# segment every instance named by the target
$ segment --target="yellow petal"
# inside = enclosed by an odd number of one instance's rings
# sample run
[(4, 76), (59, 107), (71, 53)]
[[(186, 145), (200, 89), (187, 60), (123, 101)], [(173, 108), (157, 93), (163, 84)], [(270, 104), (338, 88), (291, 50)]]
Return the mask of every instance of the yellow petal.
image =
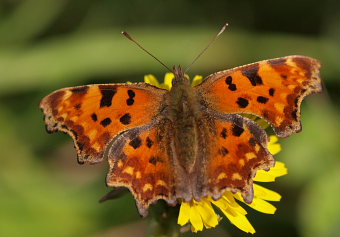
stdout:
[(261, 170), (257, 171), (255, 178), (254, 176), (254, 181), (263, 182), (271, 182), (275, 181), (276, 178), (287, 174), (288, 173), (287, 169), (284, 164), (285, 163), (279, 162), (277, 161), (274, 167), (269, 170), (270, 171)]
[(182, 226), (186, 224), (187, 224), (188, 220), (189, 222), (190, 216), (190, 204), (187, 202), (182, 202), (181, 205), (179, 214), (178, 219), (178, 224)]
[(248, 204), (247, 205), (260, 212), (268, 214), (274, 214), (276, 210), (276, 207), (269, 203), (270, 202), (265, 201), (262, 199), (254, 197), (252, 203)]
[(268, 144), (268, 149), (270, 152), (270, 153), (274, 155), (281, 151), (281, 145), (276, 143), (278, 140), (277, 136), (270, 136), (270, 140)]
[(164, 85), (170, 90), (172, 86), (172, 81), (174, 78), (175, 77), (173, 73), (166, 73), (164, 79)]
[(194, 233), (195, 232), (204, 230), (203, 229), (203, 222), (198, 209), (197, 206), (198, 205), (191, 205), (190, 210), (190, 222), (193, 228)]
[(260, 198), (264, 200), (271, 201), (280, 201), (281, 197), (281, 195), (273, 191), (256, 184), (254, 184), (254, 195), (255, 197)]
[(271, 134), (269, 143), (276, 143), (278, 141), (278, 137), (274, 135), (272, 135)]
[(282, 162), (277, 161), (275, 166), (268, 171), (269, 174), (275, 177), (278, 177), (286, 175), (288, 172), (287, 168), (286, 168), (284, 163)]
[(212, 207), (210, 203), (211, 202), (205, 201), (207, 200), (203, 200), (198, 203), (197, 208), (200, 214), (203, 221), (204, 226), (207, 228), (211, 228), (216, 226), (217, 224), (218, 226), (218, 217)]
[(268, 171), (262, 170), (258, 170), (260, 171), (257, 171), (256, 175), (253, 179), (254, 181), (263, 182), (274, 182), (276, 177), (269, 174), (268, 175)]
[(156, 78), (156, 77), (151, 74), (147, 74), (149, 75), (145, 75), (144, 78), (144, 82), (155, 86), (158, 87), (160, 87), (160, 85)]
[(197, 75), (193, 78), (192, 85), (193, 87), (199, 84), (203, 81), (203, 77), (199, 75)]
[(226, 192), (221, 199), (217, 200), (218, 201), (211, 200), (211, 202), (221, 210), (224, 214), (231, 222), (232, 223), (240, 229), (248, 233), (255, 233), (254, 229), (245, 216), (247, 212), (237, 203), (232, 195), (234, 195), (230, 192)]
[(232, 193), (232, 192), (228, 191), (230, 192), (225, 192), (223, 196), (223, 198), (227, 199), (229, 203), (230, 207), (231, 207), (241, 214), (246, 215), (247, 213), (247, 211), (243, 208), (236, 202), (234, 197)]
[(245, 232), (250, 233), (255, 233), (255, 230), (246, 217), (246, 216), (239, 213), (233, 209), (231, 208), (227, 208), (229, 209), (221, 209), (221, 210), (224, 214), (230, 221), (233, 224), (237, 227)]

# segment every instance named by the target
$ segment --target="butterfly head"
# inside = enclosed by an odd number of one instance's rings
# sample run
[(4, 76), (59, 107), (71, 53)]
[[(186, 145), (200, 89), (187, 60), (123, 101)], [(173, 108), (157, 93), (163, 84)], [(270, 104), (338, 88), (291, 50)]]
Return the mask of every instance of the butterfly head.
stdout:
[(186, 77), (185, 76), (183, 71), (181, 65), (177, 66), (173, 66), (173, 72), (175, 76), (175, 77), (172, 82), (173, 87), (176, 84), (190, 84), (189, 79)]

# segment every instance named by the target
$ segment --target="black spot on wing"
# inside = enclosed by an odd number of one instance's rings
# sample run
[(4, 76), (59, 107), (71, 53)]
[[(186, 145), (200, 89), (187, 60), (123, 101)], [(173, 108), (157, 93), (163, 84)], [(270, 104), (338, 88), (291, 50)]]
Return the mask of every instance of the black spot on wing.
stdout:
[(112, 122), (110, 118), (106, 118), (104, 119), (99, 123), (104, 127), (105, 127), (109, 125), (110, 123), (111, 125), (111, 121)]
[(95, 123), (98, 119), (98, 118), (96, 114), (94, 112), (91, 116), (92, 119)]
[(130, 141), (129, 144), (131, 146), (135, 149), (139, 148), (142, 144), (142, 141), (140, 137), (139, 136), (135, 138)]
[(148, 136), (146, 140), (147, 144), (147, 147), (150, 148), (151, 148), (154, 143)]
[(257, 102), (264, 104), (268, 102), (269, 98), (261, 96), (258, 96), (257, 98)]
[(120, 119), (120, 122), (125, 125), (127, 125), (131, 123), (131, 115), (128, 113), (124, 114)]
[(232, 91), (236, 91), (237, 89), (236, 84), (232, 84), (230, 85), (229, 85), (228, 89)]
[(230, 76), (228, 76), (225, 81), (228, 86), (228, 89), (232, 91), (236, 91), (237, 89), (236, 84), (233, 84), (232, 81), (232, 77)]
[(243, 69), (242, 74), (248, 78), (250, 82), (253, 86), (261, 85), (263, 84), (262, 79), (259, 75), (258, 72), (259, 68), (259, 64), (257, 63), (258, 64), (254, 64)]
[(130, 106), (134, 104), (134, 99), (128, 98), (126, 101), (127, 105)]
[(77, 104), (73, 107), (77, 110), (79, 110), (81, 108), (81, 104)]
[(80, 87), (75, 87), (71, 89), (71, 92), (75, 94), (84, 94), (88, 91), (89, 87), (87, 86), (78, 86)]
[(220, 135), (222, 138), (226, 139), (227, 135), (227, 129), (225, 128), (223, 128)]
[(232, 85), (232, 78), (233, 77), (230, 76), (226, 77), (226, 81), (225, 79), (226, 84), (230, 85), (231, 83)]
[(128, 91), (128, 95), (130, 98), (134, 98), (135, 96), (135, 92), (132, 90), (128, 90), (127, 93)]
[(134, 102), (135, 92), (132, 90), (128, 90), (127, 92), (129, 97), (126, 101), (127, 105), (130, 106), (134, 104)]
[(278, 59), (274, 59), (268, 60), (268, 61), (271, 66), (281, 65), (285, 64), (286, 60), (285, 58), (276, 58)]
[(239, 106), (241, 108), (246, 108), (247, 107), (249, 103), (247, 99), (241, 97), (240, 96), (236, 102)]
[(274, 88), (270, 88), (269, 90), (269, 94), (270, 96), (274, 96), (275, 90)]
[(161, 158), (157, 157), (151, 156), (149, 160), (149, 164), (150, 163), (154, 165), (158, 164), (157, 163), (157, 162), (161, 162), (162, 164), (163, 160)]
[(252, 136), (249, 140), (249, 144), (252, 146), (256, 146), (256, 139), (253, 137)]
[(223, 156), (227, 155), (229, 153), (228, 149), (222, 146), (223, 147), (219, 149), (219, 153)]
[(100, 107), (104, 107), (105, 106), (110, 107), (112, 103), (112, 99), (113, 97), (117, 92), (117, 88), (109, 85), (100, 85), (99, 88), (102, 95), (102, 97), (100, 101)]
[(85, 144), (78, 141), (77, 144), (78, 149), (81, 151), (85, 148), (84, 147)]
[(244, 131), (245, 130), (241, 127), (235, 124), (234, 124), (232, 128), (232, 133), (233, 135), (238, 137), (241, 136)]
[(293, 119), (296, 121), (298, 121), (297, 112), (297, 110), (293, 110), (291, 114)]

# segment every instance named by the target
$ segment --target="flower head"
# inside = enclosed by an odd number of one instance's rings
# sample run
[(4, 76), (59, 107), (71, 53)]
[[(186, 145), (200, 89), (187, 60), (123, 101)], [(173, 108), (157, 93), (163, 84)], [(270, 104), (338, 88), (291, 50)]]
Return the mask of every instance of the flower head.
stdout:
[[(280, 201), (281, 195), (273, 191), (254, 183), (253, 185), (254, 191), (254, 196), (253, 201), (249, 204), (244, 201), (240, 193), (234, 193), (230, 191), (226, 191), (219, 200), (214, 200), (209, 196), (204, 198), (199, 201), (193, 200), (189, 202), (182, 201), (178, 218), (178, 224), (182, 226), (190, 223), (193, 232), (201, 231), (205, 228), (208, 229), (214, 227), (216, 227), (223, 218), (218, 215), (214, 210), (220, 210), (229, 221), (237, 227), (247, 233), (255, 233), (255, 230), (246, 217), (247, 211), (240, 205), (246, 205), (260, 212), (268, 214), (275, 214), (276, 208), (268, 201)], [(259, 170), (253, 180), (256, 182), (274, 182), (276, 178), (287, 174), (287, 169), (283, 162), (276, 162), (275, 166), (268, 171), (263, 170)], [(159, 83), (153, 75), (147, 75), (143, 78), (145, 82), (164, 89), (170, 90), (172, 86), (172, 81), (174, 77), (174, 73), (166, 73), (164, 80), (164, 83)], [(276, 136), (270, 136), (270, 140), (268, 144), (269, 151), (274, 155), (281, 151), (281, 145), (277, 143), (278, 139)], [(258, 123), (263, 128), (267, 128), (269, 125), (262, 119), (260, 119), (253, 115), (244, 115)], [(194, 86), (201, 83), (203, 79), (202, 76), (195, 76), (192, 81), (192, 86)], [(190, 78), (186, 75), (185, 75), (188, 79)]]

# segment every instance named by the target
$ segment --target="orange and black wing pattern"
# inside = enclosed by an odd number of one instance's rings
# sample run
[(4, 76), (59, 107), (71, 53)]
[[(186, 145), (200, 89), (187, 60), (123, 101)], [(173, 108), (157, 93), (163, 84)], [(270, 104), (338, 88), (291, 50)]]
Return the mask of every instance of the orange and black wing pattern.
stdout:
[(234, 114), (223, 115), (221, 114), (215, 114), (210, 119), (210, 128), (206, 134), (207, 138), (206, 150), (208, 150), (206, 157), (205, 156), (207, 166), (203, 172), (207, 178), (207, 185), (209, 193), (214, 199), (219, 199), (225, 191), (240, 192), (243, 196), (244, 200), (249, 203), (253, 200), (253, 178), (258, 170), (263, 169), (267, 170), (274, 166), (275, 162), (267, 147), (268, 138), (265, 131), (253, 121), (247, 118)]
[(321, 81), (319, 73), (320, 63), (316, 60), (312, 58), (301, 56), (289, 56), (270, 60), (267, 60), (216, 73), (209, 76), (199, 85), (194, 88), (201, 99), (201, 103), (214, 110), (223, 113), (242, 113), (253, 114), (263, 118), (269, 122), (278, 136), (282, 137), (286, 137), (301, 130), (300, 113), (300, 105), (305, 96), (322, 91)]
[(141, 126), (152, 122), (154, 118), (158, 115), (162, 105), (163, 95), (168, 91), (143, 83), (136, 84), (106, 84), (90, 85), (66, 88), (58, 90), (45, 97), (40, 103), (40, 107), (44, 113), (46, 126), (48, 132), (62, 131), (71, 135), (78, 153), (78, 163), (97, 163), (102, 160), (107, 147), (114, 137), (122, 132), (131, 128)]
[(147, 216), (149, 205), (159, 199), (164, 199), (170, 204), (175, 204), (177, 200), (176, 186), (181, 184), (177, 179), (179, 170), (175, 170), (174, 160), (170, 149), (171, 140), (168, 134), (171, 133), (171, 124), (164, 122), (156, 124), (142, 127), (138, 129), (132, 129), (121, 134), (113, 143), (108, 155), (110, 167), (107, 177), (107, 185), (115, 187), (127, 187), (133, 195), (136, 201), (139, 212), (142, 216)]

